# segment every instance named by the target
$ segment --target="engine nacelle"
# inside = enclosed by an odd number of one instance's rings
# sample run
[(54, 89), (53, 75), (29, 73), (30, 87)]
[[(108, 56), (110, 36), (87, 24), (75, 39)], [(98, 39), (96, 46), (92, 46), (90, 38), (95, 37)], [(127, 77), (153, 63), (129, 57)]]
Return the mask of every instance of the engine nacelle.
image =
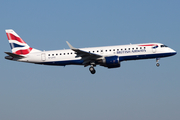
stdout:
[(120, 67), (120, 63), (119, 58), (118, 56), (112, 56), (110, 57), (106, 57), (102, 60), (102, 64), (100, 65), (110, 68), (115, 68)]

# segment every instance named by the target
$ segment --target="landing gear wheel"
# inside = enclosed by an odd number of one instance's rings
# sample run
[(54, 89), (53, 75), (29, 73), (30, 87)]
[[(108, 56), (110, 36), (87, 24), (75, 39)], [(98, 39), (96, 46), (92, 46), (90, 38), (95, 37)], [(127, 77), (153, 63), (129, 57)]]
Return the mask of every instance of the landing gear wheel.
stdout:
[(155, 65), (158, 67), (161, 65), (158, 63)]
[(91, 73), (91, 74), (95, 74), (96, 71), (95, 71), (94, 67), (90, 67), (89, 69)]

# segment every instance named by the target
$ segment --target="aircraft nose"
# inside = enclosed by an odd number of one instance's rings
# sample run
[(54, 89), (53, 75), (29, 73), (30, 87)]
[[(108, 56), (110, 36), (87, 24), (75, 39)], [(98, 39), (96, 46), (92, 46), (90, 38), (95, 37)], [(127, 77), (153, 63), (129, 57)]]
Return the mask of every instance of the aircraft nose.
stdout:
[(171, 53), (174, 55), (178, 53), (175, 51), (176, 50), (171, 49)]
[(176, 50), (175, 52), (174, 50), (174, 55), (177, 54)]

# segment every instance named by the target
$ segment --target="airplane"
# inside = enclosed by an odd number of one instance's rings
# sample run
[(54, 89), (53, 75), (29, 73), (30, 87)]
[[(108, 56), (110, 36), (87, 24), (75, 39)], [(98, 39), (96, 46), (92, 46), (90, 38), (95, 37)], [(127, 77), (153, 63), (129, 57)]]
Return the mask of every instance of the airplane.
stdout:
[(156, 61), (156, 66), (158, 67), (160, 66), (159, 61), (160, 57), (161, 58), (172, 56), (178, 53), (174, 50), (163, 44), (159, 43), (155, 43), (133, 44), (126, 45), (106, 46), (102, 47), (80, 48), (76, 48), (71, 45), (67, 40), (66, 42), (70, 49), (58, 50), (47, 51), (43, 51), (30, 47), (15, 31), (11, 29), (9, 29), (5, 30), (12, 52), (5, 52), (8, 56), (5, 57), (5, 59), (22, 62), (32, 63), (44, 65), (64, 66), (69, 65), (83, 65), (84, 67), (89, 66), (89, 70), (91, 74), (95, 74), (96, 72), (95, 68), (93, 68), (97, 65), (103, 66), (109, 68), (117, 68), (121, 66), (121, 62), (125, 61), (134, 60), (149, 59), (153, 59), (153, 57)]

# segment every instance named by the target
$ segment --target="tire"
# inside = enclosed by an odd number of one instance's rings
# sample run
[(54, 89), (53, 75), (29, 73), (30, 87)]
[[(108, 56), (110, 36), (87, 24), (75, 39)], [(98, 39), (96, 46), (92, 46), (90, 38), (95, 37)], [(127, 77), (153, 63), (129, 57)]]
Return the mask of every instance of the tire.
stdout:
[(94, 70), (94, 69), (95, 68), (91, 67), (89, 68), (90, 72)]
[(161, 65), (158, 63), (155, 65), (158, 67)]
[(89, 70), (91, 73), (91, 74), (95, 74), (96, 71), (95, 71), (94, 67), (90, 67)]

